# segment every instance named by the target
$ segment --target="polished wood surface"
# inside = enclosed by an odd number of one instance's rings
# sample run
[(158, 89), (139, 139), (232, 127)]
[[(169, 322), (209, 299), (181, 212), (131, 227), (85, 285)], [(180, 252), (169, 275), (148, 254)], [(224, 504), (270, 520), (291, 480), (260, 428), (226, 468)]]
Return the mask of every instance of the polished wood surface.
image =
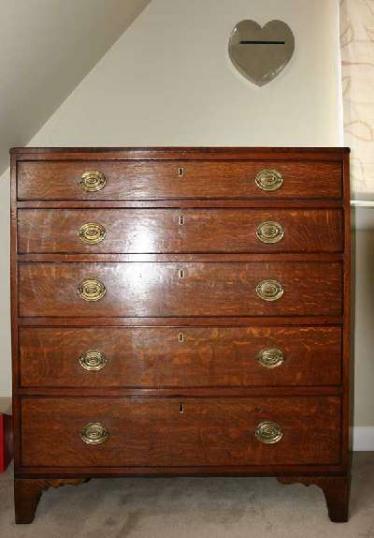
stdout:
[[(340, 315), (342, 307), (342, 266), (338, 263), (189, 263), (162, 263), (80, 264), (26, 263), (19, 266), (20, 291), (19, 296), (19, 313), (21, 317), (55, 316), (113, 317), (118, 316), (130, 317), (201, 316), (221, 316)], [(93, 302), (82, 300), (78, 293), (79, 283), (89, 278), (98, 279), (106, 287), (106, 295), (100, 300)], [(259, 283), (269, 279), (277, 280), (284, 288), (284, 294), (278, 301), (268, 302), (258, 297), (255, 289)]]
[[(51, 399), (24, 399), (22, 403), (22, 465), (52, 466), (58, 461), (58, 467), (112, 466), (168, 466), (254, 464), (337, 464), (340, 460), (340, 421), (341, 403), (339, 398), (263, 398), (254, 399), (188, 398), (183, 400), (154, 398), (134, 399)], [(269, 419), (280, 425), (284, 437), (275, 445), (266, 445), (256, 439), (255, 434), (258, 423)], [(109, 432), (109, 439), (101, 445), (87, 445), (81, 440), (80, 432), (86, 423), (102, 423)]]
[[(55, 210), (41, 209), (19, 211), (18, 220), (19, 253), (81, 253), (85, 252), (102, 253), (178, 253), (241, 252), (255, 253), (282, 252), (342, 252), (342, 212), (338, 210), (285, 210), (279, 209), (267, 210), (245, 209), (147, 209), (97, 210)], [(257, 235), (257, 228), (262, 224), (270, 221), (280, 225), (284, 234), (281, 240), (275, 244), (261, 242)], [(105, 230), (102, 241), (96, 244), (84, 243), (79, 234), (80, 228), (88, 223), (99, 225)]]
[[(24, 327), (20, 329), (20, 382), (22, 387), (116, 387), (197, 387), (252, 386), (298, 386), (339, 385), (341, 381), (341, 329), (337, 327), (303, 327), (295, 328), (275, 327), (245, 327), (241, 328), (223, 327), (203, 328), (199, 327), (87, 328), (36, 328)], [(80, 365), (79, 358), (90, 350), (95, 350), (103, 353), (107, 361), (101, 371), (88, 371)], [(263, 367), (257, 358), (261, 351), (273, 348), (281, 349), (285, 360), (280, 366), (273, 368)], [(57, 341), (64, 344), (56, 347)]]
[[(282, 480), (316, 484), (324, 490), (332, 521), (347, 520), (349, 491), (350, 357), (350, 217), (349, 154), (343, 148), (15, 148), (11, 154), (11, 229), (13, 384), (13, 406), (15, 439), (16, 521), (31, 522), (42, 489), (95, 476), (190, 475), (277, 475)], [(83, 425), (100, 420), (111, 430), (106, 444), (88, 447), (79, 437)], [(275, 445), (263, 445), (253, 434), (260, 420), (271, 420), (282, 426), (284, 437)], [(106, 295), (98, 302), (86, 302), (78, 295), (78, 286), (86, 279), (98, 278), (106, 287)], [(269, 220), (281, 224), (285, 236), (276, 244), (263, 244), (256, 235), (258, 225)], [(279, 300), (267, 303), (256, 295), (256, 285), (267, 279), (279, 281), (285, 291)], [(278, 190), (265, 192), (256, 184), (256, 176), (263, 169), (278, 170), (284, 181)], [(80, 183), (83, 172), (91, 170), (104, 172), (107, 181), (101, 190), (85, 193)], [(82, 224), (97, 223), (105, 228), (105, 239), (95, 245), (84, 243), (78, 235)], [(100, 371), (85, 370), (79, 362), (81, 355), (93, 350), (104, 352), (107, 363)], [(258, 353), (271, 347), (282, 350), (285, 362), (272, 370), (259, 364)]]
[[(297, 161), (279, 162), (273, 159), (252, 161), (247, 155), (247, 159), (224, 162), (202, 162), (181, 158), (170, 162), (160, 161), (122, 161), (118, 162), (89, 160), (61, 162), (50, 161), (34, 162), (22, 162), (18, 164), (18, 200), (26, 200), (149, 200), (203, 198), (285, 198), (342, 198), (342, 176), (339, 162), (301, 162)], [(263, 169), (275, 169), (281, 173), (284, 178), (284, 186), (278, 191), (267, 193), (258, 188), (255, 182), (256, 175)], [(80, 185), (81, 175), (86, 171), (101, 171), (107, 177), (107, 183), (102, 190), (88, 193), (83, 191)]]

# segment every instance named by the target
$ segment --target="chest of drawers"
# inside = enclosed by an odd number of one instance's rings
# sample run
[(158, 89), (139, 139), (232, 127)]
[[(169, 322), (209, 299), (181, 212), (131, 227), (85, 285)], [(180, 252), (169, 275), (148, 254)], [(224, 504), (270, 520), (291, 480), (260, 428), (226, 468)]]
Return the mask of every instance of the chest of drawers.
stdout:
[(12, 151), (11, 247), (14, 429), (15, 435), (15, 506), (17, 523), (32, 522), (42, 490), (66, 484), (77, 484), (91, 477), (149, 475), (275, 475), (282, 483), (300, 482), (322, 487), (332, 521), (347, 521), (349, 486), (349, 412), (350, 282), (349, 159), (346, 149), (154, 148), (143, 149), (17, 148)]

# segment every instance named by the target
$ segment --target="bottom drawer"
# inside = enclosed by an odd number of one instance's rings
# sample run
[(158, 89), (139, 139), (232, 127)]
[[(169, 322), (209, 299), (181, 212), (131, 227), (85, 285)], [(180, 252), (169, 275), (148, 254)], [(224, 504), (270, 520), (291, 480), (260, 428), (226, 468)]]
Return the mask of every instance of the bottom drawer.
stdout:
[(339, 397), (274, 397), (210, 398), (99, 398), (31, 398), (22, 400), (21, 464), (25, 466), (64, 467), (186, 466), (282, 465), (287, 464), (336, 464), (340, 462), (341, 412), (341, 402)]

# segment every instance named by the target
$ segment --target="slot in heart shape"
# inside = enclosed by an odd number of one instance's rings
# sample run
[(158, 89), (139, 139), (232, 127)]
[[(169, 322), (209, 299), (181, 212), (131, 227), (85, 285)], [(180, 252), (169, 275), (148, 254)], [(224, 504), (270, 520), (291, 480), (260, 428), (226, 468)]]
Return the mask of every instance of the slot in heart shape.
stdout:
[(277, 20), (272, 20), (262, 27), (256, 22), (252, 20), (244, 20), (237, 24), (231, 34), (229, 42), (229, 55), (232, 62), (242, 75), (255, 84), (259, 86), (263, 86), (273, 80), (284, 68), (290, 60), (294, 52), (295, 46), (295, 39), (292, 30), (285, 22)]

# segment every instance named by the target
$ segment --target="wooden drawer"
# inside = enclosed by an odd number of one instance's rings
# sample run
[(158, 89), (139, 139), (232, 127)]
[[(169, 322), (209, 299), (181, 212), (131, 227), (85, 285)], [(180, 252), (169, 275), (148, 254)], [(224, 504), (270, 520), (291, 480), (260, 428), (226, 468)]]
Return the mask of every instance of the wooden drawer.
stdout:
[[(340, 162), (296, 161), (251, 161), (247, 160), (227, 161), (154, 161), (68, 161), (18, 162), (18, 200), (143, 200), (205, 198), (304, 198), (337, 199), (342, 197), (342, 171)], [(257, 186), (256, 177), (264, 169), (277, 171), (282, 177), (283, 183), (278, 190), (266, 191)], [(88, 171), (101, 172), (105, 177), (99, 176), (89, 179), (90, 188), (102, 188), (88, 192), (81, 187), (82, 175)]]
[[(342, 314), (342, 268), (340, 263), (314, 262), (274, 262), (268, 263), (219, 262), (203, 263), (192, 262), (138, 263), (20, 263), (19, 268), (19, 316), (90, 317), (139, 317), (230, 316), (330, 315), (335, 316)], [(270, 301), (259, 298), (260, 289), (273, 299), (283, 293), (279, 299)]]
[[(172, 398), (104, 398), (63, 398), (23, 399), (22, 404), (21, 419), (22, 423), (21, 440), (22, 466), (56, 467), (187, 466), (233, 465), (326, 464), (336, 464), (340, 462), (341, 404), (339, 397), (304, 397), (282, 398), (263, 397), (259, 398), (187, 398), (183, 400)], [(283, 436), (276, 444), (265, 444), (256, 438), (255, 433), (260, 423), (270, 421), (278, 425)], [(88, 424), (101, 424), (109, 434), (102, 444), (86, 444), (81, 438), (82, 430)]]
[(142, 387), (146, 388), (224, 386), (338, 385), (341, 381), (341, 329), (337, 327), (274, 327), (186, 327), (60, 328), (20, 328), (20, 378), (22, 387)]
[(340, 210), (290, 210), (220, 209), (137, 209), (33, 210), (24, 210), (18, 212), (18, 248), (20, 253), (82, 253), (86, 252), (107, 253), (244, 252), (335, 252), (343, 249), (342, 214)]

